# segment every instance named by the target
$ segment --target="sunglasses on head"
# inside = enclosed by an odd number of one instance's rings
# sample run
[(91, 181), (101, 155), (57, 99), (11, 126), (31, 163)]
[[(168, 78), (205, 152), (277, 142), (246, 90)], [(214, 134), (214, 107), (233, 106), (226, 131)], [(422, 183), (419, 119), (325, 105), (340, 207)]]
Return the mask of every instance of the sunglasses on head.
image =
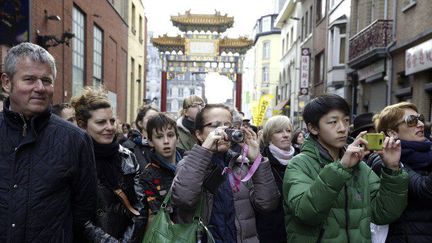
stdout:
[(424, 123), (425, 120), (423, 115), (421, 114), (417, 114), (419, 115), (409, 115), (405, 117), (403, 121), (399, 122), (398, 125), (405, 123), (408, 127), (417, 126), (419, 120), (420, 121)]

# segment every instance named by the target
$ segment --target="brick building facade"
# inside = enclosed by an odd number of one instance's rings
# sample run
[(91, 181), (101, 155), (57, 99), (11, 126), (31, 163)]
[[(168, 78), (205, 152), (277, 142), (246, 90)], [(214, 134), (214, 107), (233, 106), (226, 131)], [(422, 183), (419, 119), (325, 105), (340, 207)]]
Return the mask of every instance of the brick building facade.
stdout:
[[(72, 96), (78, 94), (81, 87), (103, 84), (109, 90), (109, 97), (112, 102), (118, 116), (123, 122), (126, 118), (126, 92), (128, 39), (127, 8), (123, 6), (128, 1), (98, 0), (89, 1), (85, 0), (63, 0), (59, 1), (39, 0), (30, 1), (29, 17), (30, 16), (29, 36), (30, 42), (48, 45), (48, 51), (56, 58), (57, 68), (57, 77), (55, 81), (53, 103), (68, 102)], [(57, 42), (51, 37), (56, 37), (59, 41), (65, 32), (74, 33), (75, 37), (69, 40), (69, 44), (61, 43), (55, 46), (49, 46)], [(3, 45), (1, 57), (3, 61), (5, 51), (8, 47)], [(77, 66), (82, 75), (76, 75), (73, 70)], [(100, 33), (97, 37), (95, 33)]]

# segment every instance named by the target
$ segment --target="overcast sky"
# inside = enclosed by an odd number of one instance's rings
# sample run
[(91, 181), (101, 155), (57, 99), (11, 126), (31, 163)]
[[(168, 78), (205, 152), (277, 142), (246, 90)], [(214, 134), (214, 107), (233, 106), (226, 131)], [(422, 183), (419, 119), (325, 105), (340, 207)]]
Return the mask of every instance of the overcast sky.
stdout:
[(227, 30), (226, 34), (230, 37), (234, 37), (250, 35), (257, 19), (263, 15), (273, 13), (274, 7), (274, 0), (143, 0), (144, 3), (146, 16), (148, 20), (148, 30), (157, 35), (161, 35), (168, 33), (169, 35), (174, 36), (181, 33), (177, 27), (173, 27), (169, 17), (173, 15), (183, 14), (190, 9), (192, 14), (197, 14), (201, 13), (208, 14), (214, 14), (217, 9), (222, 15), (227, 14), (234, 17), (234, 23), (233, 27)]

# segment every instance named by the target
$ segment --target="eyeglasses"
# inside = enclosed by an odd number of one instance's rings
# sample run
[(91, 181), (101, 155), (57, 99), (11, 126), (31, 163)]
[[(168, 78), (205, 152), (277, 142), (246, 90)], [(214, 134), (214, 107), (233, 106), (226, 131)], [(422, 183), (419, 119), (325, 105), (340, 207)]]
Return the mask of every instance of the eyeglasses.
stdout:
[(212, 122), (205, 124), (201, 127), (205, 128), (203, 127), (209, 127), (213, 129), (217, 129), (215, 128), (223, 126), (229, 127), (232, 127), (232, 124), (228, 122), (227, 123), (217, 122)]
[(423, 124), (425, 120), (423, 115), (421, 114), (417, 114), (419, 115), (409, 115), (405, 117), (403, 121), (400, 122), (396, 125), (399, 125), (403, 123), (407, 123), (405, 124), (409, 127), (417, 126), (419, 120), (420, 121), (421, 121)]
[(189, 104), (188, 108), (194, 108), (198, 107), (202, 108), (206, 105), (203, 103), (194, 103), (190, 105)]

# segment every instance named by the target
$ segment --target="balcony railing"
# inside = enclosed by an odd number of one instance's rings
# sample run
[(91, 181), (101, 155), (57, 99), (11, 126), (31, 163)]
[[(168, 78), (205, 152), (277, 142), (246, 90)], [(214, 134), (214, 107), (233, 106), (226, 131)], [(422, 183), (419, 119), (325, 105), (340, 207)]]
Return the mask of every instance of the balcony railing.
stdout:
[(349, 59), (351, 63), (354, 59), (377, 49), (384, 48), (392, 41), (392, 36), (393, 20), (376, 20), (368, 26), (349, 39)]

